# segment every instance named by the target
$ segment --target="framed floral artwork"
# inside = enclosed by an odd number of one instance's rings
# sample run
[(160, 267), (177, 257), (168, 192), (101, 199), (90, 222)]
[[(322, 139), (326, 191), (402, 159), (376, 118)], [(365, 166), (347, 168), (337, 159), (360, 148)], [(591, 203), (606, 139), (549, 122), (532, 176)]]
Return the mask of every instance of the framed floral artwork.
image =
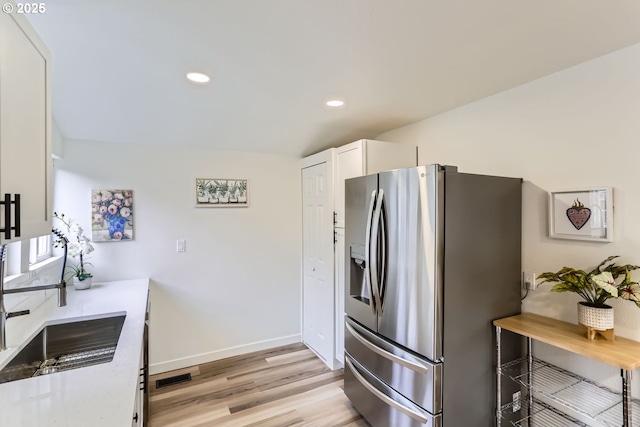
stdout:
[(246, 207), (249, 205), (248, 188), (248, 179), (223, 179), (197, 178), (195, 181), (195, 189), (196, 207)]
[(92, 190), (91, 198), (92, 202), (92, 240), (96, 242), (133, 240), (133, 216), (134, 212), (133, 197), (133, 190), (113, 189), (103, 189), (101, 190)]
[(553, 238), (564, 239), (609, 242), (613, 241), (613, 205), (612, 188), (599, 188), (553, 192), (549, 193), (549, 236)]

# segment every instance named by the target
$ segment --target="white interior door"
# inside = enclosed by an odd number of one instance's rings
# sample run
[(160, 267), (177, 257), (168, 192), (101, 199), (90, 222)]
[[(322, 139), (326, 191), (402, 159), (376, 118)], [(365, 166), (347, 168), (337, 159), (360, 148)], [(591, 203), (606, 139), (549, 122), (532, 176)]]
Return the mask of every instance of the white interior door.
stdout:
[(331, 179), (331, 166), (327, 161), (307, 168), (302, 169), (303, 189), (303, 332), (303, 341), (310, 347), (333, 368), (334, 327), (333, 240), (333, 191)]

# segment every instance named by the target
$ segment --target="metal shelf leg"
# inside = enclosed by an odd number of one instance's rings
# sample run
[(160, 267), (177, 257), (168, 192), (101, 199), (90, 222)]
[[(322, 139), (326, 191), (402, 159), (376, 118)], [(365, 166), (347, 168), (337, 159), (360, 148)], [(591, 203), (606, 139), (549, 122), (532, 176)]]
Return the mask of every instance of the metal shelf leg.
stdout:
[(496, 427), (501, 427), (501, 406), (502, 408), (501, 396), (502, 392), (501, 387), (501, 334), (502, 328), (496, 325), (496, 391)]
[[(532, 345), (532, 338), (527, 336), (526, 352), (527, 350), (527, 378), (528, 384), (533, 385), (532, 370), (533, 366)], [(528, 405), (527, 409), (527, 413), (530, 417), (533, 411), (533, 394), (530, 390), (528, 393), (527, 405)]]
[(626, 370), (621, 370), (622, 382), (622, 387), (623, 421), (623, 427), (631, 427), (632, 425), (631, 395), (631, 387), (632, 371)]

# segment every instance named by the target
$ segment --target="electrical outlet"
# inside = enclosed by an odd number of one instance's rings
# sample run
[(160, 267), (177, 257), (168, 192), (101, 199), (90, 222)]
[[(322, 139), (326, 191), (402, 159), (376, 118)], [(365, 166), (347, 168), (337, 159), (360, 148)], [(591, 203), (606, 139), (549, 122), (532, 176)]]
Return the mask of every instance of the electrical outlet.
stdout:
[(537, 287), (536, 278), (537, 280), (536, 274), (531, 272), (524, 272), (523, 275), (523, 287), (530, 290), (535, 290)]
[(512, 394), (512, 409), (514, 413), (520, 410), (521, 408), (521, 392), (519, 391)]

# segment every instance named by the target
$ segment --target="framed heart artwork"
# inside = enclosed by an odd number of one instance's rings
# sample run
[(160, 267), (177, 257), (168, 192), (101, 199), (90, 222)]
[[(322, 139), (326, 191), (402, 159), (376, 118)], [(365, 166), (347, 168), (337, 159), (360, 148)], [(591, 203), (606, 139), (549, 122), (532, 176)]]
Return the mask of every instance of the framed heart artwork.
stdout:
[(612, 188), (605, 187), (580, 190), (559, 191), (549, 193), (549, 236), (553, 238), (564, 239), (609, 242), (613, 241), (613, 201)]

